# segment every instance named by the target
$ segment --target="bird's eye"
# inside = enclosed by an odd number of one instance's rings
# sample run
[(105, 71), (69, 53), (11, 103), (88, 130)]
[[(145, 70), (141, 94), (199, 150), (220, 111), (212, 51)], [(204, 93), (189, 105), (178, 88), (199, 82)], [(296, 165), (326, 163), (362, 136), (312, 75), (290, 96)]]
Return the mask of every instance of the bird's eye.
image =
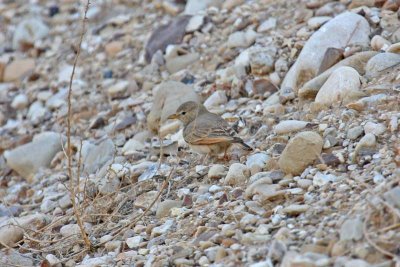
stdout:
[(187, 113), (183, 111), (183, 112), (180, 113), (183, 115), (185, 115)]

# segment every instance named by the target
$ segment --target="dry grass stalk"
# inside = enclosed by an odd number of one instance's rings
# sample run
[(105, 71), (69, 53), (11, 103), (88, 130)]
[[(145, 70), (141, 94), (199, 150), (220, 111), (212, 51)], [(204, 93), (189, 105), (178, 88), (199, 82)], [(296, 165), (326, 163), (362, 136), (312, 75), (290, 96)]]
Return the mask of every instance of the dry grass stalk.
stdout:
[[(71, 200), (76, 220), (81, 232), (86, 248), (86, 249), (90, 250), (92, 246), (90, 241), (85, 231), (78, 206), (78, 203), (76, 203), (76, 193), (77, 193), (75, 188), (72, 167), (72, 157), (71, 134), (71, 129), (72, 107), (72, 85), (75, 72), (76, 65), (81, 51), (81, 46), (86, 30), (87, 13), (89, 9), (90, 1), (91, 0), (87, 0), (85, 7), (84, 15), (82, 21), (82, 29), (73, 65), (73, 67), (69, 83), (68, 98), (68, 106), (67, 129), (67, 145), (68, 167), (68, 173), (70, 182), (69, 186), (69, 190), (71, 195)], [(77, 173), (78, 180), (79, 182), (79, 173)], [(79, 159), (78, 165), (80, 165), (80, 161)], [(77, 168), (80, 169), (80, 167)]]

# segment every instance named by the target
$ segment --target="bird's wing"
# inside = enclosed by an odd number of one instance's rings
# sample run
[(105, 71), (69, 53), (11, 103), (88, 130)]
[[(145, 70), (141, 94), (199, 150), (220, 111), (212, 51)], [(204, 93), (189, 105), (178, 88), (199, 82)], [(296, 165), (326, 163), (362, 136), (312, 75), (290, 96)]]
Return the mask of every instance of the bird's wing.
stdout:
[(188, 143), (195, 145), (209, 145), (218, 143), (231, 142), (235, 142), (236, 133), (229, 125), (226, 121), (217, 115), (210, 113), (203, 115), (199, 117), (187, 126), (184, 133), (185, 139)]

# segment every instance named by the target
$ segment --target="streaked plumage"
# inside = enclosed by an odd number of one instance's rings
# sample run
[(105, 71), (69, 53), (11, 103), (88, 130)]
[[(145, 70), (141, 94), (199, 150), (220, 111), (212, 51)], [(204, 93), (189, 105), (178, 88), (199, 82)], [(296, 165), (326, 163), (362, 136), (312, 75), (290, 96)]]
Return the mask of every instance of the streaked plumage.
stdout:
[(181, 105), (178, 109), (176, 113), (170, 116), (171, 119), (178, 119), (182, 121), (184, 125), (183, 137), (192, 149), (199, 153), (206, 154), (215, 154), (226, 153), (227, 149), (234, 143), (241, 145), (245, 150), (252, 150), (236, 133), (225, 120), (216, 114), (210, 112), (201, 104), (190, 101)]

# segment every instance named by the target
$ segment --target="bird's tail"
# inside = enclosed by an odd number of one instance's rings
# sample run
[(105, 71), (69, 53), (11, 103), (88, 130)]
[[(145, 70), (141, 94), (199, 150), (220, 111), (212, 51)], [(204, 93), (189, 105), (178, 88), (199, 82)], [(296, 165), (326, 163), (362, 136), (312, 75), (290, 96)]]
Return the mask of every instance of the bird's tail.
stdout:
[(245, 143), (244, 142), (241, 138), (237, 137), (234, 137), (234, 143), (237, 143), (241, 145), (243, 149), (248, 150), (246, 151), (251, 151), (254, 149)]

